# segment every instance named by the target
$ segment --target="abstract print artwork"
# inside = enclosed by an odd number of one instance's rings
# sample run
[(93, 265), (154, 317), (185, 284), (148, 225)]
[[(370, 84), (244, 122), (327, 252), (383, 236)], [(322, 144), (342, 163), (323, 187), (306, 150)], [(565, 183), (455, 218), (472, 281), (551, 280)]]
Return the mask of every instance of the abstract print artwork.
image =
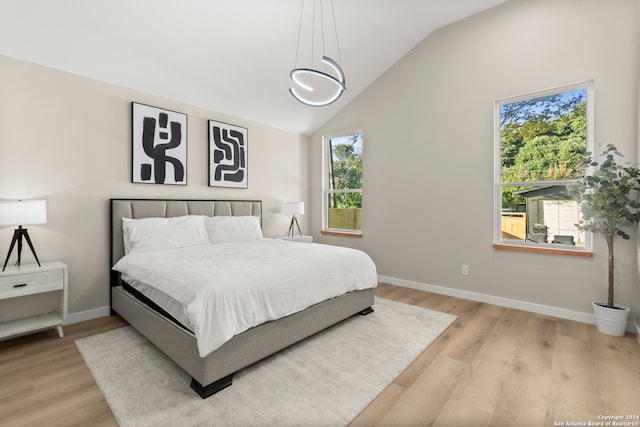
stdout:
[(187, 115), (185, 114), (136, 103), (132, 103), (133, 107), (133, 129), (132, 182), (137, 183), (168, 184), (186, 185), (186, 166), (187, 154), (186, 150), (187, 138)]
[(248, 188), (247, 165), (247, 155), (248, 133), (247, 129), (232, 125), (211, 120), (209, 120), (209, 185), (220, 187)]

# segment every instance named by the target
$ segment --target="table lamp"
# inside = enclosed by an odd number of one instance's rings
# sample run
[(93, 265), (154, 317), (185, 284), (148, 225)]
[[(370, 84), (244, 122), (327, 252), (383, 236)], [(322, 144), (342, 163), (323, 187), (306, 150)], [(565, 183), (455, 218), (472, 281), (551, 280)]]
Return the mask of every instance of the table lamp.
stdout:
[(23, 236), (27, 242), (39, 266), (40, 263), (28, 233), (27, 229), (21, 226), (26, 225), (44, 224), (47, 222), (46, 205), (46, 200), (29, 200), (23, 201), (20, 200), (16, 201), (6, 201), (0, 202), (0, 226), (19, 226), (14, 231), (13, 237), (2, 271), (4, 271), (15, 245), (17, 242), (18, 259), (16, 265), (19, 266), (21, 261), (22, 243)]
[(301, 237), (302, 235), (296, 216), (297, 215), (304, 215), (304, 202), (284, 202), (284, 215), (292, 215), (290, 226), (286, 236), (293, 238), (294, 236), (294, 223), (297, 228)]

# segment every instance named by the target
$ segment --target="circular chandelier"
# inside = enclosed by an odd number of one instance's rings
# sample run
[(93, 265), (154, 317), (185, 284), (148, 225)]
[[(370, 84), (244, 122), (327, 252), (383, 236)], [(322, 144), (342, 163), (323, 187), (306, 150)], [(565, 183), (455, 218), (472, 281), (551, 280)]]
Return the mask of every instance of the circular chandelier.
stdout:
[[(310, 28), (310, 52), (311, 58), (309, 66), (298, 66), (298, 58), (302, 52), (301, 41), (303, 30), (304, 4), (305, 0), (303, 0), (301, 11), (295, 62), (294, 67), (290, 73), (290, 78), (295, 85), (288, 90), (296, 100), (308, 106), (317, 107), (327, 106), (338, 100), (346, 90), (345, 75), (339, 64), (325, 53), (324, 15), (323, 0), (319, 0), (319, 11), (320, 29), (316, 35), (316, 0), (312, 0), (312, 8)], [(314, 68), (314, 50), (316, 42), (321, 44), (322, 54), (321, 65), (324, 69)], [(337, 34), (333, 4), (333, 0), (330, 0), (330, 17), (333, 23), (337, 53), (340, 58), (340, 52)]]

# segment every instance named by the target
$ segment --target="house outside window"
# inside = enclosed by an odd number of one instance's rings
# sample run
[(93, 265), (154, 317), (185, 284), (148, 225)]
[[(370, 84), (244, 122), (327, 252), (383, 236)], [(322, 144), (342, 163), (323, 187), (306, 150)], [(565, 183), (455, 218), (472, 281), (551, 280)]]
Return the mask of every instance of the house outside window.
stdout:
[(323, 142), (323, 234), (339, 234), (359, 236), (362, 234), (362, 172), (363, 164), (362, 160), (363, 140), (363, 134), (361, 130), (353, 130), (325, 136)]
[(593, 85), (590, 81), (525, 95), (497, 100), (495, 106), (495, 221), (494, 246), (512, 246), (575, 251), (591, 251), (591, 234), (577, 230), (576, 224), (582, 217), (574, 190), (575, 184), (584, 176), (585, 170), (581, 161), (585, 154), (593, 151)]

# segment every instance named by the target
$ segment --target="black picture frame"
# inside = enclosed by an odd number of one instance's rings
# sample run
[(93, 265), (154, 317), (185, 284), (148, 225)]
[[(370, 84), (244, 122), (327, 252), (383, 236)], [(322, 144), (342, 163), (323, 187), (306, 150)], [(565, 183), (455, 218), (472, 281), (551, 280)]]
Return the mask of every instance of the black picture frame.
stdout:
[(187, 185), (187, 115), (182, 113), (138, 103), (132, 101), (132, 183)]
[(248, 129), (243, 127), (213, 120), (208, 120), (208, 127), (209, 149), (209, 186), (214, 187), (223, 187), (244, 189), (248, 188)]

